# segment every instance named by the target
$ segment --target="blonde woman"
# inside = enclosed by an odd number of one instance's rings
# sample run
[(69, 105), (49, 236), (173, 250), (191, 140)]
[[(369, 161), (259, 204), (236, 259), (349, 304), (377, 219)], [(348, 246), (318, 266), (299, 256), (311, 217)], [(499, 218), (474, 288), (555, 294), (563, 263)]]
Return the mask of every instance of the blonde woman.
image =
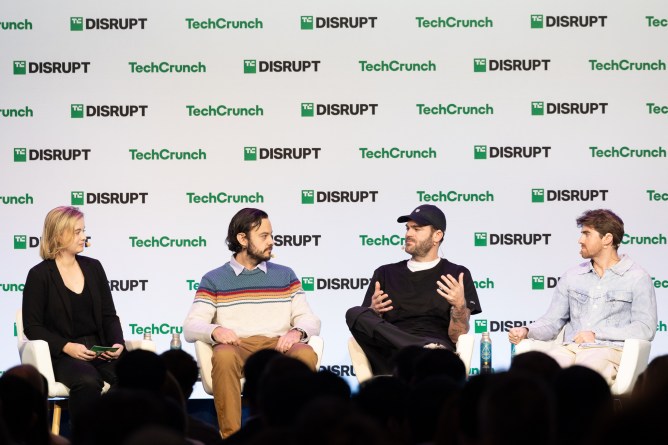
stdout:
[[(105, 271), (98, 260), (79, 255), (84, 249), (86, 241), (84, 215), (77, 208), (64, 206), (52, 210), (46, 215), (40, 246), (40, 255), (44, 260), (29, 271), (24, 287), (22, 308), (25, 334), (30, 340), (45, 340), (49, 346), (56, 380), (63, 383), (70, 388), (69, 407), (71, 421), (74, 429), (78, 418), (100, 396), (104, 382), (115, 383), (115, 363), (124, 349), (122, 328), (114, 306)], [(112, 346), (119, 349), (98, 354), (89, 349), (95, 345)]]

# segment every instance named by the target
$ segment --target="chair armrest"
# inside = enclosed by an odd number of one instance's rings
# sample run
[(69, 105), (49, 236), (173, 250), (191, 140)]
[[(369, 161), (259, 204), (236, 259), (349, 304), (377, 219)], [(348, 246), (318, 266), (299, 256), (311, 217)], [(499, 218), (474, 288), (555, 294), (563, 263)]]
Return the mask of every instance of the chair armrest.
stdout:
[(22, 364), (29, 364), (33, 366), (46, 378), (48, 385), (48, 397), (67, 397), (69, 394), (69, 389), (61, 383), (56, 382), (53, 370), (49, 347), (47, 342), (43, 340), (26, 340), (20, 343), (19, 350), (20, 359)]
[(466, 371), (466, 376), (468, 376), (470, 372), (470, 368), (474, 349), (475, 339), (474, 335), (470, 334), (461, 334), (457, 341), (456, 347), (456, 351), (458, 355), (464, 364)]
[(212, 381), (212, 367), (213, 345), (199, 340), (195, 342), (195, 351), (197, 360), (199, 367), (202, 386), (206, 393), (211, 395), (213, 394)]
[(155, 342), (151, 340), (139, 339), (141, 340), (125, 340), (125, 347), (127, 351), (131, 351), (139, 349), (154, 352), (156, 352)]
[(624, 343), (623, 350), (617, 376), (615, 381), (611, 388), (611, 392), (616, 395), (627, 393), (632, 390), (639, 375), (647, 368), (651, 348), (651, 344), (648, 340), (632, 339), (627, 339)]
[(321, 336), (311, 336), (308, 340), (307, 344), (313, 349), (317, 356), (316, 371), (317, 372), (319, 371), (322, 360), (322, 358), (324, 347), (324, 342)]
[(354, 337), (350, 337), (348, 343), (348, 349), (355, 374), (359, 383), (361, 383), (372, 378), (373, 374), (370, 363), (363, 350)]

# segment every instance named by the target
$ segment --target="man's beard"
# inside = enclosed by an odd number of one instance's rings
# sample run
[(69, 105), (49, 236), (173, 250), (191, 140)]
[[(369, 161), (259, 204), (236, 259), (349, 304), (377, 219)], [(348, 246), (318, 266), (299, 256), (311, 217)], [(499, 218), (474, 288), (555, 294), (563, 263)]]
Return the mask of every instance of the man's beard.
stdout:
[(433, 244), (431, 239), (428, 239), (421, 242), (414, 241), (414, 247), (406, 247), (405, 251), (410, 254), (414, 257), (425, 257), (429, 253), (431, 249)]
[(249, 243), (246, 254), (248, 258), (258, 264), (264, 261), (268, 261), (271, 257), (271, 253), (270, 249), (263, 251), (260, 250), (255, 247), (251, 241)]

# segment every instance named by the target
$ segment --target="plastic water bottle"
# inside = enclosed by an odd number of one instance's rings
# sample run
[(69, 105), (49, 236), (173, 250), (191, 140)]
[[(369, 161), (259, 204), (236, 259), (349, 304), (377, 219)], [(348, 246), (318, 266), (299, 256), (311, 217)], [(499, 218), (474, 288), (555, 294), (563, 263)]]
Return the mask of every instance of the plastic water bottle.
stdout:
[(517, 346), (513, 343), (511, 343), (511, 348), (510, 352), (511, 362), (513, 358), (514, 359), (516, 353), (515, 346)]
[(487, 374), (492, 373), (492, 343), (488, 332), (482, 333), (482, 338), (480, 342), (480, 374)]
[(172, 335), (172, 339), (170, 343), (170, 349), (174, 350), (178, 350), (181, 349), (182, 345), (180, 338), (180, 334), (178, 333), (173, 333)]
[(143, 335), (143, 339), (149, 341), (153, 340), (152, 339), (151, 334), (150, 332), (145, 332)]

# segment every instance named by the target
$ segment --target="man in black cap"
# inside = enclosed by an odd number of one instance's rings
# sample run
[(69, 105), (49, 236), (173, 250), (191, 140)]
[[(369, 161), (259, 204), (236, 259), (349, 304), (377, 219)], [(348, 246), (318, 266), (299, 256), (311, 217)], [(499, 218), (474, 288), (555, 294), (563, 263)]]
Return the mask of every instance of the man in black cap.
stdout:
[(411, 214), (399, 217), (396, 222), (406, 223), (405, 252), (411, 254), (411, 259), (392, 264), (384, 265), (376, 269), (362, 304), (347, 311), (346, 318), (349, 329), (367, 356), (375, 374), (388, 374), (393, 372), (393, 356), (401, 349), (408, 346), (419, 346), (429, 348), (444, 348), (454, 351), (458, 336), (468, 332), (470, 315), (480, 313), (481, 309), (474, 283), (468, 269), (439, 257), (438, 251), (443, 239), (446, 226), (445, 214), (435, 206), (426, 204), (415, 208)]

